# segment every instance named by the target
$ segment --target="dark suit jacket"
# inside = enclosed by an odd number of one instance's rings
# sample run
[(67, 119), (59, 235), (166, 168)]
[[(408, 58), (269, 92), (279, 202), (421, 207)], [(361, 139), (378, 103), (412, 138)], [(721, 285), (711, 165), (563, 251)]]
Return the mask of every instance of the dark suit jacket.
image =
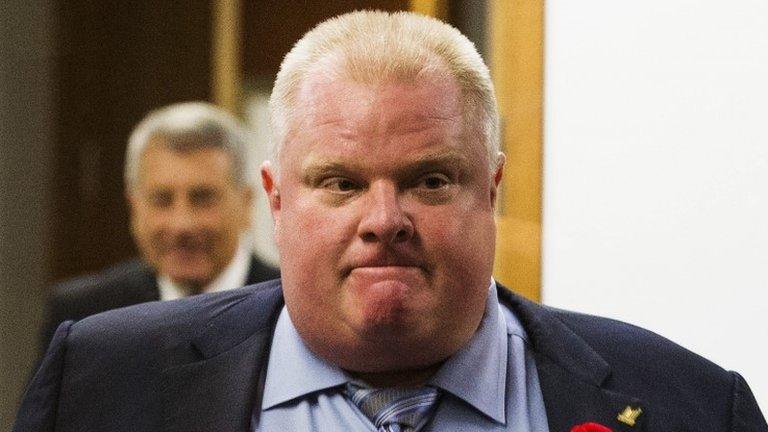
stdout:
[[(248, 431), (254, 404), (260, 404), (261, 380), (277, 315), (284, 302), (279, 280), (241, 289), (169, 302), (153, 302), (96, 315), (74, 324), (68, 321), (58, 329), (42, 365), (29, 388), (18, 416), (14, 431)], [(768, 432), (768, 427), (745, 381), (738, 374), (727, 371), (651, 332), (620, 322), (544, 307), (523, 299), (501, 288), (499, 298), (517, 314), (527, 331), (534, 352), (551, 432), (569, 432), (574, 425), (589, 421), (601, 423), (616, 431), (676, 432)], [(617, 421), (617, 414), (630, 404), (643, 410), (634, 428)]]
[[(140, 259), (134, 259), (116, 265), (98, 273), (81, 277), (57, 284), (52, 289), (52, 295), (47, 307), (44, 325), (41, 334), (41, 352), (45, 351), (58, 325), (65, 320), (80, 320), (88, 316), (105, 311), (161, 299), (155, 271)], [(266, 264), (255, 257), (251, 255), (245, 286), (273, 279), (279, 278), (279, 270)]]

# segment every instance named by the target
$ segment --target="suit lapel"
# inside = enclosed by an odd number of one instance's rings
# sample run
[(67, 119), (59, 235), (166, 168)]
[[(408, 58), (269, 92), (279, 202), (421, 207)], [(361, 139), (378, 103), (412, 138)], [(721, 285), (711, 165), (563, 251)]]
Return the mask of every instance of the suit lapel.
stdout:
[[(513, 294), (504, 287), (500, 287), (499, 294), (511, 307), (523, 324), (533, 345), (540, 384), (544, 400), (550, 432), (567, 432), (577, 425), (590, 422), (605, 425), (615, 432), (623, 431), (648, 432), (670, 430), (668, 422), (662, 429), (652, 428), (647, 421), (657, 409), (649, 407), (640, 399), (613, 390), (606, 385), (612, 372), (611, 366), (580, 337), (572, 331), (550, 310)], [(626, 407), (639, 408), (643, 411), (637, 418), (634, 427), (618, 420), (618, 416)]]
[(161, 376), (160, 388), (162, 392), (164, 430), (183, 432), (222, 430), (237, 432), (246, 432), (250, 430), (251, 416), (261, 385), (261, 375), (268, 357), (273, 325), (282, 304), (282, 295), (278, 282), (256, 290), (237, 304), (229, 306), (205, 324), (204, 329), (191, 343), (197, 357), (192, 362), (166, 369)]
[(243, 343), (215, 357), (168, 370), (164, 375), (163, 387), (164, 421), (166, 431), (190, 432), (195, 431), (237, 431), (248, 432), (250, 424), (250, 420), (259, 380), (259, 371), (257, 366), (263, 359), (263, 353), (268, 348), (269, 336), (268, 332), (262, 332), (254, 335)]
[(145, 277), (143, 282), (142, 282), (144, 301), (156, 301), (160, 300), (160, 291), (158, 283), (157, 276), (154, 272), (149, 272)]
[[(538, 354), (536, 366), (538, 370), (541, 389), (544, 399), (550, 431), (570, 431), (574, 426), (585, 423), (592, 422), (608, 426), (613, 432), (626, 431), (647, 431), (645, 424), (648, 408), (639, 400), (630, 396), (610, 391), (584, 380), (577, 375), (568, 371), (548, 357)], [(628, 406), (642, 409), (643, 413), (638, 417), (635, 426), (630, 426), (618, 420), (618, 415)]]
[(135, 268), (129, 278), (125, 280), (120, 307), (146, 302), (160, 300), (159, 286), (157, 280), (157, 275), (151, 267), (141, 260), (136, 260), (134, 264)]
[(251, 255), (249, 262), (249, 267), (246, 281), (246, 285), (254, 284), (281, 277), (280, 276), (279, 270), (264, 263), (253, 255)]

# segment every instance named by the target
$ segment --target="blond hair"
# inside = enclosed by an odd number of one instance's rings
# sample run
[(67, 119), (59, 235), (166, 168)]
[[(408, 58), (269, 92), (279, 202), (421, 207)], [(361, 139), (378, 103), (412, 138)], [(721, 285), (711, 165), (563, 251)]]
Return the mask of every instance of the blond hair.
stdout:
[(473, 44), (455, 28), (436, 19), (408, 12), (357, 11), (329, 19), (305, 34), (284, 58), (270, 99), (270, 114), (273, 137), (272, 162), (277, 163), (281, 149), (288, 135), (296, 109), (298, 90), (304, 80), (313, 73), (318, 72), (367, 84), (381, 83), (386, 80), (409, 81), (444, 70), (457, 82), (463, 97), (464, 121), (468, 131), (476, 131), (486, 146), (492, 171), (497, 167), (499, 147), (499, 120), (494, 91), (489, 71)]

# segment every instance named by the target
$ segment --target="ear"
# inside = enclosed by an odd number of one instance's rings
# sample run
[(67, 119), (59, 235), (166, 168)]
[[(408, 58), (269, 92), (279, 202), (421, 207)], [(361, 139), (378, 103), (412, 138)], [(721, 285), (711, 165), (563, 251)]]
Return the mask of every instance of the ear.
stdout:
[(505, 162), (505, 157), (504, 153), (500, 152), (497, 155), (496, 170), (493, 176), (490, 194), (490, 198), (492, 207), (495, 208), (498, 195), (498, 190), (500, 186), (503, 175), (503, 171)]
[(136, 224), (134, 223), (136, 219), (136, 214), (138, 210), (139, 203), (138, 202), (138, 192), (135, 186), (131, 187), (127, 186), (125, 190), (124, 194), (129, 211), (130, 226), (132, 234), (135, 236)]
[(127, 186), (124, 192), (124, 196), (128, 206), (129, 210), (132, 214), (135, 210), (134, 209), (136, 205), (136, 191), (131, 189)]
[(277, 225), (281, 208), (281, 199), (278, 182), (272, 165), (270, 161), (264, 161), (261, 165), (260, 169), (263, 187), (268, 199), (271, 214)]

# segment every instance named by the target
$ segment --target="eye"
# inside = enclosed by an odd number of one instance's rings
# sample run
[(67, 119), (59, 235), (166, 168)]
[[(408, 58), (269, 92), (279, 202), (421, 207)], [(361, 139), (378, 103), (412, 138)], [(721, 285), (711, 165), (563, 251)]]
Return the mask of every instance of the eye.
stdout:
[(349, 179), (341, 177), (334, 177), (323, 180), (320, 184), (320, 187), (329, 191), (337, 193), (345, 193), (353, 191), (357, 189), (358, 185), (353, 181)]
[(173, 194), (168, 191), (152, 191), (148, 196), (148, 201), (152, 207), (159, 208), (165, 208), (171, 206), (173, 199)]
[(431, 190), (437, 190), (445, 187), (450, 184), (450, 179), (446, 175), (437, 173), (432, 173), (424, 176), (419, 179), (417, 186), (424, 189)]
[(189, 200), (192, 205), (196, 207), (208, 207), (213, 205), (217, 202), (219, 195), (218, 191), (212, 188), (204, 187), (193, 188), (189, 193)]

